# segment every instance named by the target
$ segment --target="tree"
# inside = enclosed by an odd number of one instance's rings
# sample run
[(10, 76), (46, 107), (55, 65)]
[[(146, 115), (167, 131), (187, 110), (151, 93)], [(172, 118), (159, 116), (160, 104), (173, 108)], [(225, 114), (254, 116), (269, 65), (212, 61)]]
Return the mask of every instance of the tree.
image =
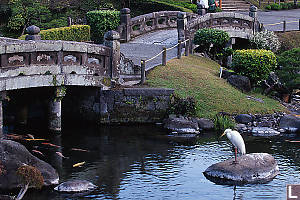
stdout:
[(9, 18), (8, 27), (11, 30), (16, 32), (21, 31), (21, 35), (23, 35), (27, 26), (31, 25), (35, 25), (39, 26), (45, 21), (50, 19), (51, 15), (50, 11), (46, 6), (41, 4), (38, 0), (10, 0), (9, 2), (9, 6), (11, 10), (11, 17)]
[(21, 200), (24, 196), (29, 186), (35, 187), (40, 189), (43, 186), (44, 182), (43, 176), (42, 176), (40, 171), (36, 168), (35, 167), (24, 164), (18, 168), (17, 173), (17, 174), (20, 178), (22, 185), (22, 187), (18, 195), (15, 199), (16, 200)]

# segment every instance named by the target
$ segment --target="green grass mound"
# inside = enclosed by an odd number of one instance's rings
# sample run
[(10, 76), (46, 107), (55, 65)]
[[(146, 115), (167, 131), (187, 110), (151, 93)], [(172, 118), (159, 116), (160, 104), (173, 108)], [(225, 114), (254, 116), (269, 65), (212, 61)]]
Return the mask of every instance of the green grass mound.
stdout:
[[(239, 113), (253, 113), (251, 114), (260, 113), (262, 114), (267, 113), (272, 113), (280, 111), (286, 111), (286, 109), (277, 101), (258, 93), (252, 92), (248, 94), (245, 94), (231, 86), (223, 79), (219, 78), (219, 69), (220, 67), (217, 63), (206, 58), (200, 57), (193, 55), (194, 56), (184, 57), (181, 59), (174, 59), (169, 61), (166, 66), (161, 66), (157, 67), (148, 74), (146, 83), (151, 87), (162, 87), (173, 88), (175, 89), (175, 93), (181, 97), (193, 96), (196, 100), (197, 108), (196, 115), (199, 117), (204, 117), (213, 118), (218, 112)], [(262, 99), (264, 103), (252, 99), (248, 99), (249, 96)]]

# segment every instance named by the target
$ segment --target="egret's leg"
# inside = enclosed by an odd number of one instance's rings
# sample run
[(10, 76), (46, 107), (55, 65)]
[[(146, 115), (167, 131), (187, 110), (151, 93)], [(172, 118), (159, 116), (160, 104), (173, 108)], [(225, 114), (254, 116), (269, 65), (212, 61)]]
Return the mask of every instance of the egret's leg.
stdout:
[(234, 150), (235, 148), (235, 161), (237, 164), (237, 148), (235, 146)]

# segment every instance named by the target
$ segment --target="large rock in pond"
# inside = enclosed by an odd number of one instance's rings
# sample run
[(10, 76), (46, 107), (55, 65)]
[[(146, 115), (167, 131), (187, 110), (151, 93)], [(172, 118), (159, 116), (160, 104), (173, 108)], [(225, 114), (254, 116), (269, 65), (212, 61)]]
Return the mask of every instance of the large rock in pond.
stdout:
[(178, 133), (199, 133), (199, 129), (198, 124), (196, 121), (189, 120), (183, 117), (180, 117), (170, 116), (168, 119), (164, 120), (164, 128), (166, 128)]
[(58, 184), (59, 180), (58, 175), (56, 171), (52, 166), (45, 162), (39, 159), (34, 156), (22, 145), (16, 142), (8, 140), (0, 140), (0, 166), (2, 173), (0, 176), (0, 190), (13, 189), (21, 186), (18, 178), (16, 174), (17, 169), (24, 164), (36, 167), (41, 173), (44, 179), (44, 185), (46, 186), (51, 185)]
[(90, 182), (85, 180), (72, 180), (62, 183), (53, 189), (59, 192), (82, 192), (91, 191), (97, 188), (97, 186)]
[(250, 183), (265, 183), (271, 181), (275, 176), (279, 174), (279, 169), (276, 161), (272, 155), (265, 153), (252, 153), (250, 154), (246, 154), (241, 156), (237, 158), (237, 163), (234, 163), (234, 159), (230, 159), (219, 163), (214, 164), (209, 167), (203, 172), (207, 179), (218, 184), (222, 184), (239, 185)]
[(214, 122), (212, 120), (204, 118), (196, 118), (192, 120), (195, 121), (198, 123), (199, 129), (207, 131), (214, 130)]
[(251, 90), (251, 86), (249, 78), (244, 76), (238, 75), (232, 75), (227, 78), (228, 83), (229, 83), (238, 89), (244, 92), (250, 92)]
[(253, 121), (254, 120), (253, 116), (252, 116), (248, 114), (240, 114), (235, 117), (235, 121), (238, 123), (244, 124), (248, 124), (248, 123)]
[(280, 120), (279, 126), (280, 128), (290, 132), (300, 132), (300, 118), (297, 117), (292, 115), (287, 115), (283, 116)]
[(254, 127), (251, 132), (252, 132), (253, 136), (266, 137), (268, 137), (280, 135), (280, 132), (268, 127)]

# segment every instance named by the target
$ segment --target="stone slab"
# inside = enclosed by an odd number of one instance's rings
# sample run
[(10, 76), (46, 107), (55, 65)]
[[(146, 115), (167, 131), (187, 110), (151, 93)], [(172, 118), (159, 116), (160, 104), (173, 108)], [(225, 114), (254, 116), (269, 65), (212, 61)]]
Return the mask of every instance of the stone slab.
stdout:
[(168, 96), (174, 93), (174, 89), (164, 88), (124, 88), (123, 91), (124, 91), (124, 95), (129, 96)]
[(206, 177), (213, 182), (220, 184), (229, 184), (229, 185), (253, 183), (265, 183), (270, 181), (279, 174), (279, 168), (277, 162), (273, 156), (269, 154), (265, 153), (253, 153), (249, 154), (245, 154), (237, 158), (237, 163), (233, 163), (234, 159), (229, 159), (225, 161), (214, 164), (210, 166), (203, 172)]

